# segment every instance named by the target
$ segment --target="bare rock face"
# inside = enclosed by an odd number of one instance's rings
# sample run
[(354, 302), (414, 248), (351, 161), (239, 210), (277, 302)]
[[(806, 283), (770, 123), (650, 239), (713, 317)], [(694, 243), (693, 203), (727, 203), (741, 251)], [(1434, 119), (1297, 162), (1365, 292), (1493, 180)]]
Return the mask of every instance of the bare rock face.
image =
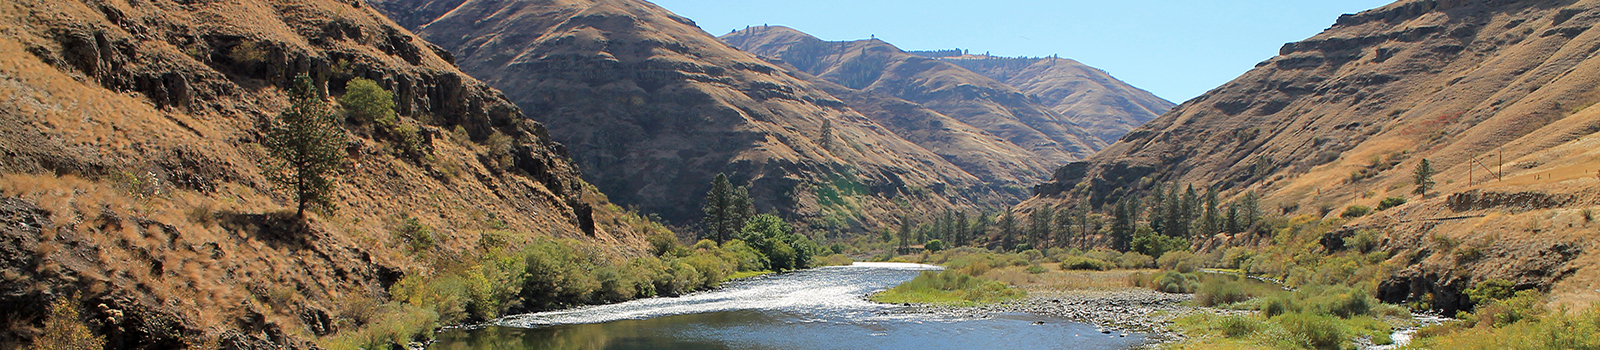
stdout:
[[(388, 287), (406, 275), (431, 271), (389, 233), (409, 218), (431, 227), (439, 254), (461, 254), (478, 249), (482, 230), (493, 228), (520, 234), (579, 238), (613, 243), (619, 253), (642, 252), (645, 244), (630, 227), (613, 219), (621, 214), (583, 183), (565, 148), (500, 93), (457, 70), (443, 50), (420, 39), (358, 1), (300, 0), (183, 1), (18, 0), (0, 9), (0, 100), (0, 160), (0, 318), (10, 320), (0, 332), (0, 348), (25, 345), (51, 301), (75, 296), (84, 299), (90, 324), (116, 348), (178, 348), (190, 343), (249, 349), (316, 348), (315, 338), (345, 328), (349, 303), (386, 300)], [(338, 97), (350, 79), (369, 78), (395, 93), (401, 121), (417, 127), (422, 152), (408, 156), (353, 124), (348, 152), (350, 163), (338, 185), (339, 210), (300, 221), (282, 213), (287, 199), (262, 176), (259, 122), (277, 115), (289, 103), (283, 88), (301, 73), (311, 76), (325, 96)]]
[[(584, 176), (617, 203), (657, 214), (677, 224), (692, 224), (699, 219), (702, 199), (715, 173), (727, 173), (736, 184), (749, 184), (759, 210), (777, 212), (814, 229), (861, 231), (892, 224), (891, 213), (1006, 206), (1025, 195), (1024, 182), (1009, 174), (1006, 182), (983, 179), (859, 112), (815, 84), (745, 52), (727, 46), (682, 17), (641, 0), (485, 1), (467, 0), (435, 18), (406, 19), (420, 35), (456, 53), (458, 65), (502, 91), (532, 118), (550, 126), (552, 136), (570, 146), (573, 159), (584, 168)], [(403, 19), (418, 14), (401, 10), (434, 6), (429, 1), (385, 0), (373, 5)]]
[[(1596, 289), (1595, 249), (1587, 216), (1575, 215), (1598, 203), (1592, 190), (1600, 164), (1591, 152), (1600, 124), (1600, 109), (1593, 109), (1600, 80), (1600, 62), (1592, 59), (1600, 41), (1600, 1), (1406, 1), (1343, 17), (1319, 35), (1283, 46), (1278, 54), (1237, 79), (1192, 100), (1138, 128), (1093, 157), (1058, 169), (1053, 180), (1034, 189), (1039, 196), (1032, 206), (1089, 198), (1095, 203), (1107, 203), (1162, 182), (1217, 188), (1234, 199), (1252, 190), (1263, 195), (1263, 206), (1281, 208), (1285, 215), (1320, 215), (1319, 208), (1372, 205), (1387, 197), (1410, 198), (1409, 204), (1348, 223), (1349, 227), (1386, 231), (1385, 249), (1405, 258), (1406, 269), (1383, 287), (1386, 301), (1432, 300), (1443, 309), (1463, 308), (1459, 292), (1484, 279), (1501, 278), (1577, 300)], [(1425, 158), (1437, 172), (1431, 179), (1438, 184), (1424, 196), (1414, 195), (1414, 171)], [(1509, 242), (1552, 242), (1565, 248), (1552, 247)], [(1557, 257), (1528, 263), (1533, 255)]]

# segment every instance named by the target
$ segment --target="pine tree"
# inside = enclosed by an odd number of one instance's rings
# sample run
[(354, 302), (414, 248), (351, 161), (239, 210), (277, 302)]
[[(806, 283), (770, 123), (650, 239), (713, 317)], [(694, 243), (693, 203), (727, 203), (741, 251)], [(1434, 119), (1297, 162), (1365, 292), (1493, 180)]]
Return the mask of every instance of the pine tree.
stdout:
[(1182, 237), (1186, 236), (1187, 226), (1184, 219), (1183, 205), (1181, 196), (1178, 192), (1177, 186), (1172, 186), (1168, 191), (1164, 199), (1165, 203), (1163, 217), (1164, 221), (1161, 227), (1161, 233), (1167, 236), (1174, 237)]
[(970, 225), (966, 213), (963, 211), (957, 211), (954, 223), (955, 227), (952, 236), (952, 247), (958, 247), (966, 245), (969, 235), (968, 233)]
[(1195, 220), (1199, 215), (1198, 211), (1199, 203), (1198, 195), (1191, 183), (1182, 195), (1181, 200), (1181, 223), (1182, 227), (1179, 234), (1174, 237), (1190, 238)]
[(1053, 221), (1053, 209), (1048, 205), (1043, 205), (1033, 211), (1030, 215), (1030, 220), (1027, 234), (1029, 243), (1032, 248), (1037, 249), (1043, 248), (1044, 241), (1048, 239), (1051, 234), (1050, 225)]
[(1015, 246), (1018, 233), (1016, 220), (1013, 214), (1009, 211), (1005, 211), (1001, 215), (998, 221), (997, 226), (1002, 250), (1012, 250)]
[(262, 144), (272, 158), (265, 161), (264, 167), (267, 179), (279, 187), (291, 193), (297, 202), (296, 217), (303, 219), (306, 208), (319, 207), (332, 211), (337, 209), (334, 196), (335, 178), (346, 164), (346, 135), (335, 116), (334, 110), (320, 95), (309, 75), (299, 74), (289, 92), (291, 103), (277, 118), (263, 125), (265, 136)]
[(1222, 228), (1222, 223), (1218, 193), (1214, 187), (1208, 189), (1203, 201), (1203, 212), (1199, 221), (1201, 229), (1199, 234), (1209, 237), (1218, 233)]
[(1161, 184), (1157, 183), (1153, 189), (1153, 193), (1147, 202), (1151, 205), (1148, 218), (1148, 226), (1155, 232), (1164, 232), (1166, 221), (1165, 214), (1167, 210), (1167, 194)]
[(732, 237), (734, 231), (743, 228), (736, 228), (732, 226), (733, 221), (731, 219), (734, 214), (733, 204), (735, 191), (725, 174), (718, 173), (712, 181), (712, 187), (707, 193), (703, 210), (705, 215), (702, 221), (705, 230), (703, 239), (710, 239), (720, 243), (725, 242)]
[[(1072, 228), (1073, 219), (1072, 212), (1064, 209), (1058, 209), (1055, 214), (1055, 221), (1051, 228), (1055, 233), (1054, 242), (1053, 247), (1064, 247), (1074, 238)], [(1063, 202), (1062, 206), (1067, 205)]]
[(740, 231), (750, 219), (756, 216), (755, 209), (750, 195), (748, 186), (740, 186), (735, 189), (729, 203), (729, 222), (728, 226), (731, 231)]
[(1428, 192), (1434, 187), (1435, 183), (1432, 178), (1436, 172), (1427, 159), (1422, 159), (1414, 171), (1413, 178), (1416, 188), (1413, 193), (1426, 197)]
[(897, 247), (899, 252), (904, 252), (908, 250), (910, 245), (909, 243), (913, 237), (913, 225), (910, 220), (910, 218), (902, 215), (900, 220), (901, 224), (897, 237), (899, 239)]
[(987, 239), (990, 232), (991, 217), (986, 213), (980, 213), (975, 219), (966, 241), (967, 245), (971, 245)]
[(1134, 218), (1132, 214), (1133, 209), (1130, 201), (1120, 201), (1113, 205), (1110, 233), (1112, 240), (1112, 248), (1118, 251), (1126, 252), (1129, 248), (1129, 243), (1131, 239), (1134, 228)]
[(1261, 215), (1259, 201), (1259, 197), (1254, 191), (1250, 191), (1240, 200), (1240, 215), (1242, 219), (1241, 232), (1254, 226)]

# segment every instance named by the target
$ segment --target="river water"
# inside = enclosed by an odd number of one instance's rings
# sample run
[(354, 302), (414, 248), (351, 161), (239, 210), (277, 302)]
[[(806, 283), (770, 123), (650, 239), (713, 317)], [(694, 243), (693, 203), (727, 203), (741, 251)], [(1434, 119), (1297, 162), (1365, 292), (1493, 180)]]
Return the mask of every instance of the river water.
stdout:
[(903, 283), (936, 266), (894, 263), (857, 263), (851, 266), (827, 267), (731, 282), (716, 290), (672, 298), (650, 298), (615, 304), (513, 316), (498, 321), (494, 327), (442, 332), (429, 350), (521, 349), (925, 349), (1124, 349), (1143, 343), (1143, 335), (1103, 334), (1091, 325), (1026, 314), (1003, 314), (989, 318), (960, 318), (923, 314), (894, 313), (901, 306), (872, 303), (863, 296)]

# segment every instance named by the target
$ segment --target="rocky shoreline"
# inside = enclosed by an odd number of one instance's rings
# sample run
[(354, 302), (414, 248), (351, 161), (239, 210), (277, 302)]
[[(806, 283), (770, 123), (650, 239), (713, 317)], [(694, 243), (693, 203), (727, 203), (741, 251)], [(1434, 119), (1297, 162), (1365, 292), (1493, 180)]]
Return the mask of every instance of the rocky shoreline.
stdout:
[(1193, 298), (1193, 294), (1173, 294), (1141, 289), (1112, 290), (1032, 291), (1027, 298), (996, 304), (966, 307), (919, 304), (911, 304), (892, 312), (903, 314), (932, 314), (956, 317), (983, 318), (1005, 313), (1025, 313), (1055, 317), (1098, 326), (1103, 333), (1125, 335), (1132, 333), (1147, 333), (1151, 344), (1180, 341), (1186, 337), (1169, 327), (1174, 319), (1199, 312), (1223, 314), (1244, 313), (1249, 311), (1228, 310), (1184, 305)]

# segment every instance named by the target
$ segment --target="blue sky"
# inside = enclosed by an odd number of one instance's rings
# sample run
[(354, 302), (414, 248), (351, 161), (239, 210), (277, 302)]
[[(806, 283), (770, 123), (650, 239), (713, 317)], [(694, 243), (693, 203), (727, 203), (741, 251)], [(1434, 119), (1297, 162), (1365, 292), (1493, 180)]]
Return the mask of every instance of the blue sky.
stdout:
[(1282, 44), (1308, 38), (1331, 26), (1340, 14), (1356, 12), (1388, 4), (1393, 0), (1141, 0), (1105, 1), (994, 0), (980, 1), (924, 0), (650, 0), (656, 4), (695, 21), (710, 34), (723, 35), (734, 29), (766, 24), (790, 26), (827, 40), (865, 39), (873, 35), (907, 50), (963, 48), (975, 53), (987, 52), (1002, 56), (1046, 56), (1056, 54), (1100, 68), (1125, 81), (1177, 103), (1193, 98), (1234, 78), (1275, 55)]

